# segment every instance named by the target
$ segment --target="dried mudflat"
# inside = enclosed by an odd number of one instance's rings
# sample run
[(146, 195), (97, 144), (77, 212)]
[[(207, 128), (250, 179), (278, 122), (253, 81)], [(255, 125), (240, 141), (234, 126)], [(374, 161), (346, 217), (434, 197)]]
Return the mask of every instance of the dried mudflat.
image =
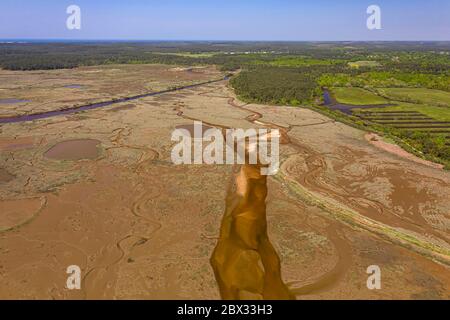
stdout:
[(187, 85), (211, 78), (218, 74), (214, 68), (202, 68), (192, 72), (183, 69), (175, 70), (170, 66), (162, 65), (114, 65), (110, 66), (99, 66), (47, 71), (30, 71), (26, 72), (16, 71), (0, 70), (0, 110), (0, 117), (6, 117), (64, 109), (75, 106), (90, 104), (136, 95), (168, 89), (169, 87)]
[(101, 142), (97, 140), (93, 139), (78, 139), (74, 140), (63, 141), (58, 143), (45, 152), (44, 156), (50, 159), (63, 160), (72, 160), (93, 159), (97, 158), (99, 154), (98, 146)]
[[(238, 297), (257, 298), (392, 299), (448, 299), (450, 290), (449, 252), (450, 208), (450, 176), (448, 172), (426, 166), (378, 149), (364, 138), (365, 133), (333, 121), (308, 109), (251, 105), (244, 105), (235, 99), (225, 81), (187, 90), (166, 100), (154, 96), (137, 100), (134, 107), (112, 112), (117, 106), (26, 123), (1, 125), (0, 138), (0, 168), (17, 175), (12, 181), (0, 184), (0, 270), (0, 298), (73, 299), (77, 298), (194, 299), (213, 299), (225, 296), (230, 284), (239, 288)], [(288, 136), (281, 148), (282, 165), (279, 174), (267, 179), (266, 188), (258, 179), (243, 185), (239, 177), (252, 175), (250, 171), (238, 167), (209, 165), (173, 165), (171, 161), (171, 134), (175, 128), (189, 128), (193, 120), (201, 120), (209, 127), (227, 128), (281, 127)], [(227, 257), (235, 242), (234, 238), (220, 238), (221, 227), (226, 231), (227, 212), (242, 200), (243, 206), (256, 206), (254, 211), (236, 214), (233, 226), (250, 247), (255, 245), (253, 223), (246, 215), (258, 214), (256, 227), (267, 225), (267, 234), (263, 233), (264, 245), (251, 252), (239, 242), (239, 251), (253, 277), (243, 277)], [(101, 156), (81, 161), (61, 161), (47, 158), (45, 154), (52, 146), (69, 141), (90, 139), (101, 142)], [(66, 267), (75, 264), (82, 268), (82, 291), (66, 290)], [(367, 290), (367, 269), (369, 265), (379, 265), (382, 271), (382, 290)], [(266, 210), (257, 203), (244, 201), (252, 193), (265, 195), (267, 189)], [(211, 264), (210, 259), (219, 243), (226, 265)], [(276, 279), (269, 279), (261, 267), (261, 256), (275, 269)], [(169, 71), (175, 83), (177, 71)], [(254, 183), (260, 189), (247, 189)], [(229, 270), (223, 278), (221, 270)], [(214, 79), (219, 74), (210, 71)]]
[(10, 181), (14, 179), (14, 176), (5, 170), (1, 168), (0, 169), (0, 183), (5, 183)]

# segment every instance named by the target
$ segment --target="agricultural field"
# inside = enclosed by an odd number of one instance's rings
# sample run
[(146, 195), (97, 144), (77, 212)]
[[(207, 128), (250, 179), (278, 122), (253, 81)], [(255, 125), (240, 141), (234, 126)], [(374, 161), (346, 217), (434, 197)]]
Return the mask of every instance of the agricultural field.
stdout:
[(390, 102), (386, 99), (367, 90), (361, 88), (349, 87), (335, 87), (331, 89), (334, 96), (338, 103), (348, 104), (355, 105), (370, 105), (385, 104)]
[[(450, 108), (440, 107), (430, 105), (426, 104), (422, 104), (408, 103), (398, 102), (398, 104), (391, 106), (380, 108), (374, 108), (369, 111), (376, 112), (394, 112), (401, 111), (399, 112), (409, 111), (418, 112), (423, 114), (438, 121), (450, 121)], [(395, 103), (395, 101), (392, 102)]]
[(409, 102), (414, 103), (422, 104), (426, 104), (434, 106), (439, 106), (446, 107), (450, 108), (450, 92), (439, 90), (423, 88), (375, 88), (378, 94), (392, 100)]
[(374, 130), (384, 132), (395, 136), (401, 139), (409, 146), (427, 155), (450, 166), (450, 92), (424, 88), (373, 88), (369, 91), (361, 88), (343, 87), (335, 87), (330, 91), (336, 100), (334, 105), (329, 107), (333, 110), (339, 110), (349, 115), (353, 115), (362, 120), (365, 125), (370, 127)]

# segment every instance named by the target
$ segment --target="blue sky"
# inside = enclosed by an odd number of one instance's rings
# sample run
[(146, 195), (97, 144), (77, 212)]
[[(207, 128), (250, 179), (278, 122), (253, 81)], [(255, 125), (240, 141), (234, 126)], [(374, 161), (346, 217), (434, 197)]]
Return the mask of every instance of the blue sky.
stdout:
[[(450, 40), (450, 0), (314, 0), (308, 1), (296, 0), (127, 0), (0, 0), (0, 38), (5, 39), (19, 38), (26, 39), (82, 39), (185, 40), (333, 40)], [(382, 30), (369, 31), (366, 27), (366, 8), (372, 4), (380, 5), (382, 12)], [(66, 8), (71, 4), (79, 5), (82, 13), (82, 30), (67, 30), (66, 25)]]

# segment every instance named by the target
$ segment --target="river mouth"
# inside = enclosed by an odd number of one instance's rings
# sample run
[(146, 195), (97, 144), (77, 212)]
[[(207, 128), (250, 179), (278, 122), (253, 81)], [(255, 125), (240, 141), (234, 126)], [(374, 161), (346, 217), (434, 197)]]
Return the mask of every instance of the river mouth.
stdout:
[(73, 161), (89, 159), (96, 159), (99, 154), (99, 146), (101, 142), (97, 140), (93, 139), (78, 139), (76, 140), (71, 140), (60, 142), (55, 145), (48, 150), (44, 155), (47, 158), (57, 160), (69, 160)]
[(0, 184), (3, 183), (7, 183), (11, 181), (15, 178), (15, 176), (9, 173), (9, 172), (2, 168), (0, 168)]

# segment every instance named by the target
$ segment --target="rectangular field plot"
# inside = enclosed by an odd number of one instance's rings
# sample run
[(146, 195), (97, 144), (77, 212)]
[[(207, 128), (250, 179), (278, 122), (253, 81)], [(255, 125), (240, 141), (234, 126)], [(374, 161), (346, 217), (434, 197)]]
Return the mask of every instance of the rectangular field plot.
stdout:
[(380, 88), (376, 91), (386, 97), (393, 100), (427, 104), (441, 106), (446, 106), (450, 107), (450, 93), (445, 91), (423, 88)]
[(416, 111), (403, 110), (405, 111), (379, 111), (357, 112), (353, 114), (364, 120), (372, 122), (381, 125), (385, 125), (396, 129), (400, 129), (409, 131), (424, 132), (432, 134), (441, 134), (450, 133), (450, 121), (439, 121)]
[[(381, 108), (361, 109), (353, 109), (354, 114), (364, 113), (365, 117), (387, 117), (392, 116), (401, 117), (420, 118), (430, 118), (436, 121), (450, 121), (450, 107), (439, 106), (435, 106), (424, 104), (419, 104), (399, 102), (398, 105)], [(392, 103), (396, 103), (395, 101)]]
[(390, 101), (369, 91), (361, 88), (353, 87), (335, 87), (331, 90), (335, 98), (338, 103), (353, 105), (379, 105), (386, 104)]

